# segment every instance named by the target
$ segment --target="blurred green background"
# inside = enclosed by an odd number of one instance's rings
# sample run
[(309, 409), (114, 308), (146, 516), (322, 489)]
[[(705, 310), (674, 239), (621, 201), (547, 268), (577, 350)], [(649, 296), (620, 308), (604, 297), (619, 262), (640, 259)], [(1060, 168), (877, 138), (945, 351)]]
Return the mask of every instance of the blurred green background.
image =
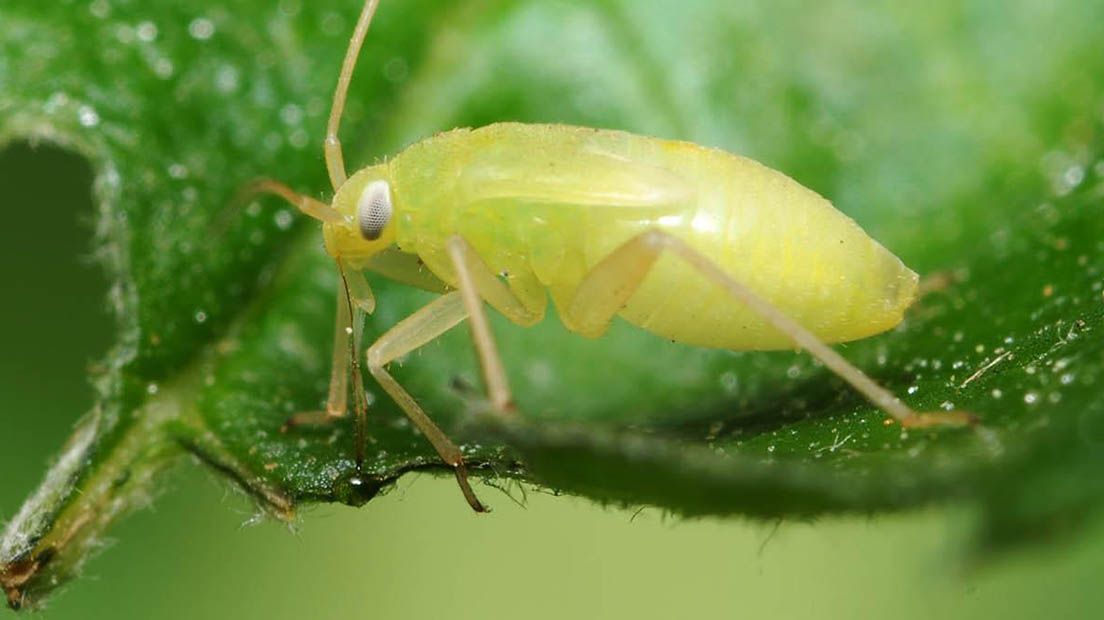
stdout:
[[(1066, 545), (1026, 550), (988, 566), (969, 567), (958, 561), (971, 523), (968, 511), (953, 509), (877, 518), (826, 519), (815, 523), (757, 523), (738, 520), (679, 521), (652, 509), (636, 515), (583, 500), (530, 493), (526, 509), (488, 488), (481, 492), (496, 510), (488, 516), (473, 515), (458, 498), (451, 478), (404, 477), (397, 490), (360, 510), (331, 506), (305, 509), (297, 533), (269, 521), (243, 528), (254, 517), (251, 505), (194, 466), (179, 467), (153, 508), (129, 517), (111, 531), (112, 549), (88, 563), (85, 574), (48, 603), (48, 618), (294, 618), (303, 617), (454, 618), (618, 618), (709, 617), (1086, 618), (1104, 615), (1104, 594), (1098, 584), (1104, 564), (1104, 528), (1097, 526)], [(92, 400), (85, 373), (112, 341), (112, 325), (104, 309), (105, 282), (86, 258), (91, 233), (90, 170), (79, 157), (50, 148), (15, 144), (0, 152), (0, 193), (5, 207), (0, 246), (4, 304), (0, 304), (0, 437), (0, 518), (10, 517), (38, 483), (45, 466)]]

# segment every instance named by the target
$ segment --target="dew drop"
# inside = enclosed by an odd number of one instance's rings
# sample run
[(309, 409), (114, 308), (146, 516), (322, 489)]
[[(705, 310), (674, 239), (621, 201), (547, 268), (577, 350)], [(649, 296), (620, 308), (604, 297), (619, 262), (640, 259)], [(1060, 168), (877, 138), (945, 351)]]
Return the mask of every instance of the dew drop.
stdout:
[(994, 399), (998, 399), (1002, 398), (1003, 394), (1002, 390), (998, 389), (994, 389), (991, 391), (991, 395)]
[(49, 114), (54, 114), (61, 108), (69, 104), (68, 96), (62, 92), (53, 92), (43, 106), (44, 111)]
[(331, 11), (323, 16), (321, 25), (323, 33), (329, 36), (337, 36), (344, 33), (345, 27), (344, 20), (340, 14)]
[(301, 128), (299, 128), (291, 133), (289, 137), (289, 142), (291, 146), (297, 149), (301, 149), (308, 145), (309, 141), (309, 134)]
[(138, 38), (144, 42), (151, 42), (156, 39), (158, 32), (157, 26), (153, 23), (149, 21), (144, 21), (139, 23), (135, 31)]
[(281, 120), (288, 125), (297, 125), (303, 120), (303, 112), (301, 107), (293, 103), (289, 103), (281, 108), (280, 113)]
[(86, 105), (82, 105), (78, 110), (78, 118), (81, 125), (85, 127), (94, 127), (100, 122), (100, 118), (97, 112), (92, 108)]
[(274, 221), (277, 227), (281, 230), (288, 230), (291, 226), (294, 220), (294, 216), (286, 209), (282, 209), (275, 214)]
[(1024, 395), (1023, 399), (1026, 404), (1032, 405), (1037, 403), (1039, 399), (1039, 395), (1035, 392), (1028, 392)]
[(235, 92), (239, 86), (239, 73), (236, 68), (228, 64), (224, 64), (216, 71), (215, 80), (215, 88), (223, 94)]
[(281, 0), (279, 3), (279, 9), (282, 14), (288, 17), (293, 17), (298, 15), (301, 9), (301, 3), (297, 0)]
[(155, 395), (159, 392), (159, 387), (157, 383), (148, 383), (146, 390), (149, 395)]
[(215, 27), (212, 21), (204, 17), (198, 17), (189, 23), (188, 29), (189, 35), (198, 40), (204, 41), (210, 39), (213, 35), (215, 31)]
[(910, 395), (917, 393), (920, 387), (916, 385), (912, 385), (908, 387), (906, 391)]
[(1079, 165), (1071, 165), (1062, 173), (1061, 184), (1063, 190), (1068, 191), (1078, 186), (1085, 179), (1085, 169)]
[(90, 13), (95, 17), (101, 19), (105, 18), (109, 15), (111, 7), (106, 0), (94, 0), (89, 6)]
[(171, 78), (175, 69), (173, 64), (168, 58), (158, 58), (153, 65), (153, 70), (156, 76), (163, 79)]
[(205, 323), (208, 317), (205, 311), (201, 310), (197, 310), (194, 315), (194, 319), (196, 323), (201, 324)]

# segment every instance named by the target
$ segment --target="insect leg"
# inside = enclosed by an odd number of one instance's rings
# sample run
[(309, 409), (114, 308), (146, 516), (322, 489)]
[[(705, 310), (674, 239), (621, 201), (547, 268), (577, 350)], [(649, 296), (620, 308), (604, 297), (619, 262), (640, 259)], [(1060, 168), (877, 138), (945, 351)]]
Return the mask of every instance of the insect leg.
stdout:
[(583, 333), (601, 331), (630, 298), (663, 251), (669, 251), (677, 255), (704, 276), (726, 290), (732, 297), (752, 310), (776, 329), (790, 337), (797, 346), (806, 350), (870, 401), (906, 427), (923, 427), (939, 425), (962, 425), (974, 423), (974, 415), (961, 411), (919, 413), (903, 404), (896, 396), (872, 380), (807, 329), (781, 312), (775, 306), (724, 271), (713, 261), (679, 239), (661, 231), (649, 231), (632, 238), (596, 265), (581, 283), (569, 309), (570, 316)]
[(442, 459), (453, 468), (459, 486), (470, 506), (477, 512), (483, 512), (487, 509), (481, 504), (468, 483), (467, 472), (460, 450), (426, 414), (413, 398), (384, 368), (392, 361), (424, 345), (458, 324), (467, 316), (460, 293), (455, 291), (437, 298), (390, 329), (368, 348), (366, 357), (369, 371), (433, 446)]
[(327, 133), (324, 144), (325, 159), (332, 186), (335, 191), (346, 181), (346, 173), (341, 145), (338, 135), (338, 131), (347, 96), (348, 89), (356, 62), (368, 29), (380, 0), (366, 0), (347, 49), (332, 102), (331, 112), (327, 124)]
[(459, 289), (469, 316), (472, 336), (479, 359), (489, 399), (497, 412), (513, 411), (512, 398), (505, 371), (487, 319), (483, 302), (484, 298), (514, 322), (524, 325), (531, 325), (541, 318), (529, 310), (506, 285), (500, 281), (467, 241), (455, 234), (447, 241), (447, 250), (456, 270)]
[(325, 410), (298, 413), (290, 417), (280, 429), (284, 432), (297, 426), (323, 424), (342, 417), (346, 414), (347, 408), (348, 382), (351, 354), (349, 331), (352, 326), (344, 285), (339, 281), (337, 288), (337, 303), (330, 382)]

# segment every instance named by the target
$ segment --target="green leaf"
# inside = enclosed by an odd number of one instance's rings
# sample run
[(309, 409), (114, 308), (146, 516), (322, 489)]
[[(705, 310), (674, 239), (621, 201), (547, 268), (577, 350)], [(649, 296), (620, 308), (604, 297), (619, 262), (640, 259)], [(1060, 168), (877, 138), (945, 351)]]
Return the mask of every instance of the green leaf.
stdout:
[[(460, 329), (408, 356), (395, 375), (464, 446), (466, 456), (487, 481), (509, 478), (620, 504), (655, 504), (677, 513), (804, 517), (836, 512), (877, 512), (955, 500), (980, 507), (979, 548), (994, 549), (1071, 530), (1097, 509), (1104, 494), (1104, 350), (1104, 179), (1100, 39), (1104, 7), (1070, 1), (1044, 13), (1028, 2), (962, 6), (952, 1), (876, 9), (860, 4), (665, 2), (411, 1), (384, 2), (356, 74), (342, 133), (349, 165), (367, 164), (438, 130), (505, 120), (575, 123), (685, 139), (754, 156), (831, 198), (908, 263), (944, 286), (922, 298), (900, 330), (840, 350), (918, 409), (963, 408), (980, 413), (979, 430), (904, 432), (803, 354), (711, 351), (673, 344), (620, 323), (597, 342), (570, 335), (552, 317), (531, 330), (493, 321), (521, 413), (509, 424), (485, 416), (469, 337)], [(30, 3), (5, 7), (0, 22), (0, 140), (50, 140), (86, 155), (96, 171), (97, 255), (109, 276), (118, 338), (95, 377), (100, 399), (0, 540), (0, 579), (13, 605), (35, 604), (77, 569), (115, 518), (148, 499), (164, 466), (187, 452), (225, 475), (276, 517), (289, 520), (304, 502), (363, 503), (407, 470), (447, 470), (373, 383), (367, 488), (352, 486), (352, 422), (282, 434), (278, 430), (289, 414), (321, 407), (328, 382), (335, 274), (315, 228), (275, 201), (237, 212), (229, 206), (236, 191), (257, 175), (280, 179), (311, 195), (328, 196), (320, 143), (337, 69), (358, 8), (352, 0), (336, 6), (252, 1), (199, 7), (167, 1), (139, 3), (98, 0), (90, 4)], [(371, 339), (433, 297), (395, 284), (374, 281), (381, 306), (365, 328)]]

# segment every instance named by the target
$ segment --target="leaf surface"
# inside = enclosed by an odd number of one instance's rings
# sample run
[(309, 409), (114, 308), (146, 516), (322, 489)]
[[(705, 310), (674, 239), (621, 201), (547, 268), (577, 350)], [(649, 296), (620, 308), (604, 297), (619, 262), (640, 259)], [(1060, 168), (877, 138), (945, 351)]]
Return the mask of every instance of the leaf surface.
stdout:
[[(1041, 15), (1032, 3), (868, 7), (860, 3), (665, 3), (499, 1), (486, 3), (384, 2), (356, 74), (342, 133), (349, 165), (370, 163), (438, 130), (497, 121), (566, 122), (690, 140), (753, 156), (827, 196), (915, 269), (939, 282), (895, 332), (841, 348), (845, 355), (918, 409), (963, 408), (980, 413), (978, 430), (904, 432), (803, 354), (711, 351), (673, 344), (620, 323), (597, 342), (570, 335), (552, 317), (531, 330), (493, 321), (522, 415), (509, 425), (486, 416), (469, 337), (460, 329), (408, 356), (394, 374), (463, 446), (482, 478), (512, 478), (615, 503), (660, 505), (678, 513), (794, 517), (901, 509), (934, 502), (968, 501), (982, 509), (979, 543), (991, 549), (1067, 530), (1097, 509), (1104, 490), (1104, 350), (1104, 165), (1102, 161), (1101, 6), (1071, 2)], [(119, 336), (95, 380), (101, 396), (43, 482), (0, 539), (0, 578), (13, 604), (35, 603), (76, 568), (113, 520), (149, 495), (163, 466), (188, 451), (248, 491), (271, 513), (288, 519), (303, 502), (362, 503), (409, 469), (443, 469), (433, 452), (374, 384), (367, 487), (352, 487), (352, 422), (280, 434), (288, 415), (321, 407), (327, 389), (336, 276), (314, 226), (277, 202), (230, 208), (235, 191), (257, 175), (280, 179), (313, 196), (328, 197), (320, 146), (332, 86), (358, 6), (244, 1), (231, 4), (98, 2), (19, 3), (0, 10), (0, 140), (50, 140), (81, 152), (96, 169), (97, 255), (108, 273)], [(365, 327), (368, 340), (433, 298), (430, 294), (377, 280), (378, 310)]]

